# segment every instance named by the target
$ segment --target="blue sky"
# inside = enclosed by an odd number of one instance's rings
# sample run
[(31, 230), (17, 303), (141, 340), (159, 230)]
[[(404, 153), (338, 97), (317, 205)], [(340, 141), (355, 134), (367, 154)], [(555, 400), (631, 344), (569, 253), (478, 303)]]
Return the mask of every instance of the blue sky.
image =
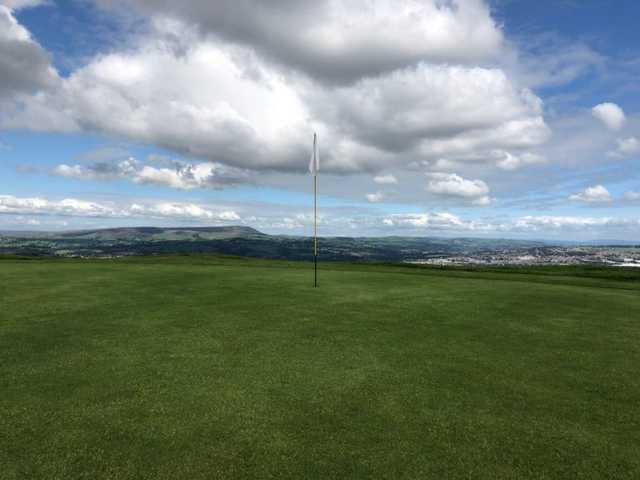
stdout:
[(165, 2), (158, 0), (0, 0), (0, 230), (51, 230), (134, 225), (249, 225), (270, 233), (311, 234), (311, 179), (306, 171), (313, 131), (319, 132), (321, 155), (320, 197), (321, 235), (397, 235), (640, 240), (640, 83), (640, 45), (634, 24), (640, 13), (638, 2), (573, 1), (463, 0), (357, 0), (350, 2), (205, 2)]

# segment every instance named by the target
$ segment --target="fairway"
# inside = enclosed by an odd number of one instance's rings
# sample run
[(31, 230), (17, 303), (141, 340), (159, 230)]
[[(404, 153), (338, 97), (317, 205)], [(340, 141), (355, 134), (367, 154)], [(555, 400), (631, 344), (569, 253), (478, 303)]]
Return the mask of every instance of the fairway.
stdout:
[(0, 260), (0, 477), (4, 479), (90, 479), (365, 478), (378, 479), (511, 478), (640, 478), (640, 281), (579, 276), (456, 271), (375, 265), (322, 264), (319, 289), (312, 289), (312, 264), (189, 256), (106, 261), (46, 260)]

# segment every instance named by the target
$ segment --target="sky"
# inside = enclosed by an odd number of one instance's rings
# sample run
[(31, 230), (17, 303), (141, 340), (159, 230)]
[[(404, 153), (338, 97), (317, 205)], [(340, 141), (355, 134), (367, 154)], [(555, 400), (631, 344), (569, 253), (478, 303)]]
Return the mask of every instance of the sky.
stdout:
[(174, 2), (167, 0), (0, 0), (0, 230), (62, 230), (134, 226), (191, 226), (248, 225), (268, 233), (311, 235), (313, 218), (312, 180), (308, 168), (314, 131), (319, 136), (319, 235), (479, 237), (566, 240), (640, 240), (640, 38), (637, 33), (640, 3), (634, 0), (547, 0), (315, 0), (231, 0)]

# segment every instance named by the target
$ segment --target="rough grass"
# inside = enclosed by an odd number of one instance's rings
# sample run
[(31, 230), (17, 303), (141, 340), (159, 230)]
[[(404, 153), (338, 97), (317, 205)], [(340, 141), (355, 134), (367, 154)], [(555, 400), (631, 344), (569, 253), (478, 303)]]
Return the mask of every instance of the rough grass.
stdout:
[(640, 478), (640, 283), (636, 279), (618, 279), (576, 271), (508, 273), (339, 264), (321, 265), (321, 289), (310, 288), (311, 270), (307, 264), (193, 256), (106, 261), (0, 260), (0, 479), (260, 478)]

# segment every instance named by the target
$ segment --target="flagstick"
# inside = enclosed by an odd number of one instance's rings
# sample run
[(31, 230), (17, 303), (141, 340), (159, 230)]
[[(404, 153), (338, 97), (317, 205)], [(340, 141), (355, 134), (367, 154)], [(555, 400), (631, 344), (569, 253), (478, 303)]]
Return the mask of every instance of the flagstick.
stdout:
[(317, 175), (314, 174), (314, 288), (318, 286), (317, 283), (317, 253), (318, 255), (317, 248)]
[(313, 141), (313, 151), (311, 161), (309, 167), (310, 173), (313, 173), (314, 207), (314, 226), (313, 230), (314, 240), (313, 252), (314, 258), (314, 288), (318, 287), (317, 276), (317, 259), (318, 255), (317, 232), (317, 181), (318, 165), (319, 161), (317, 149), (317, 134), (314, 132)]

